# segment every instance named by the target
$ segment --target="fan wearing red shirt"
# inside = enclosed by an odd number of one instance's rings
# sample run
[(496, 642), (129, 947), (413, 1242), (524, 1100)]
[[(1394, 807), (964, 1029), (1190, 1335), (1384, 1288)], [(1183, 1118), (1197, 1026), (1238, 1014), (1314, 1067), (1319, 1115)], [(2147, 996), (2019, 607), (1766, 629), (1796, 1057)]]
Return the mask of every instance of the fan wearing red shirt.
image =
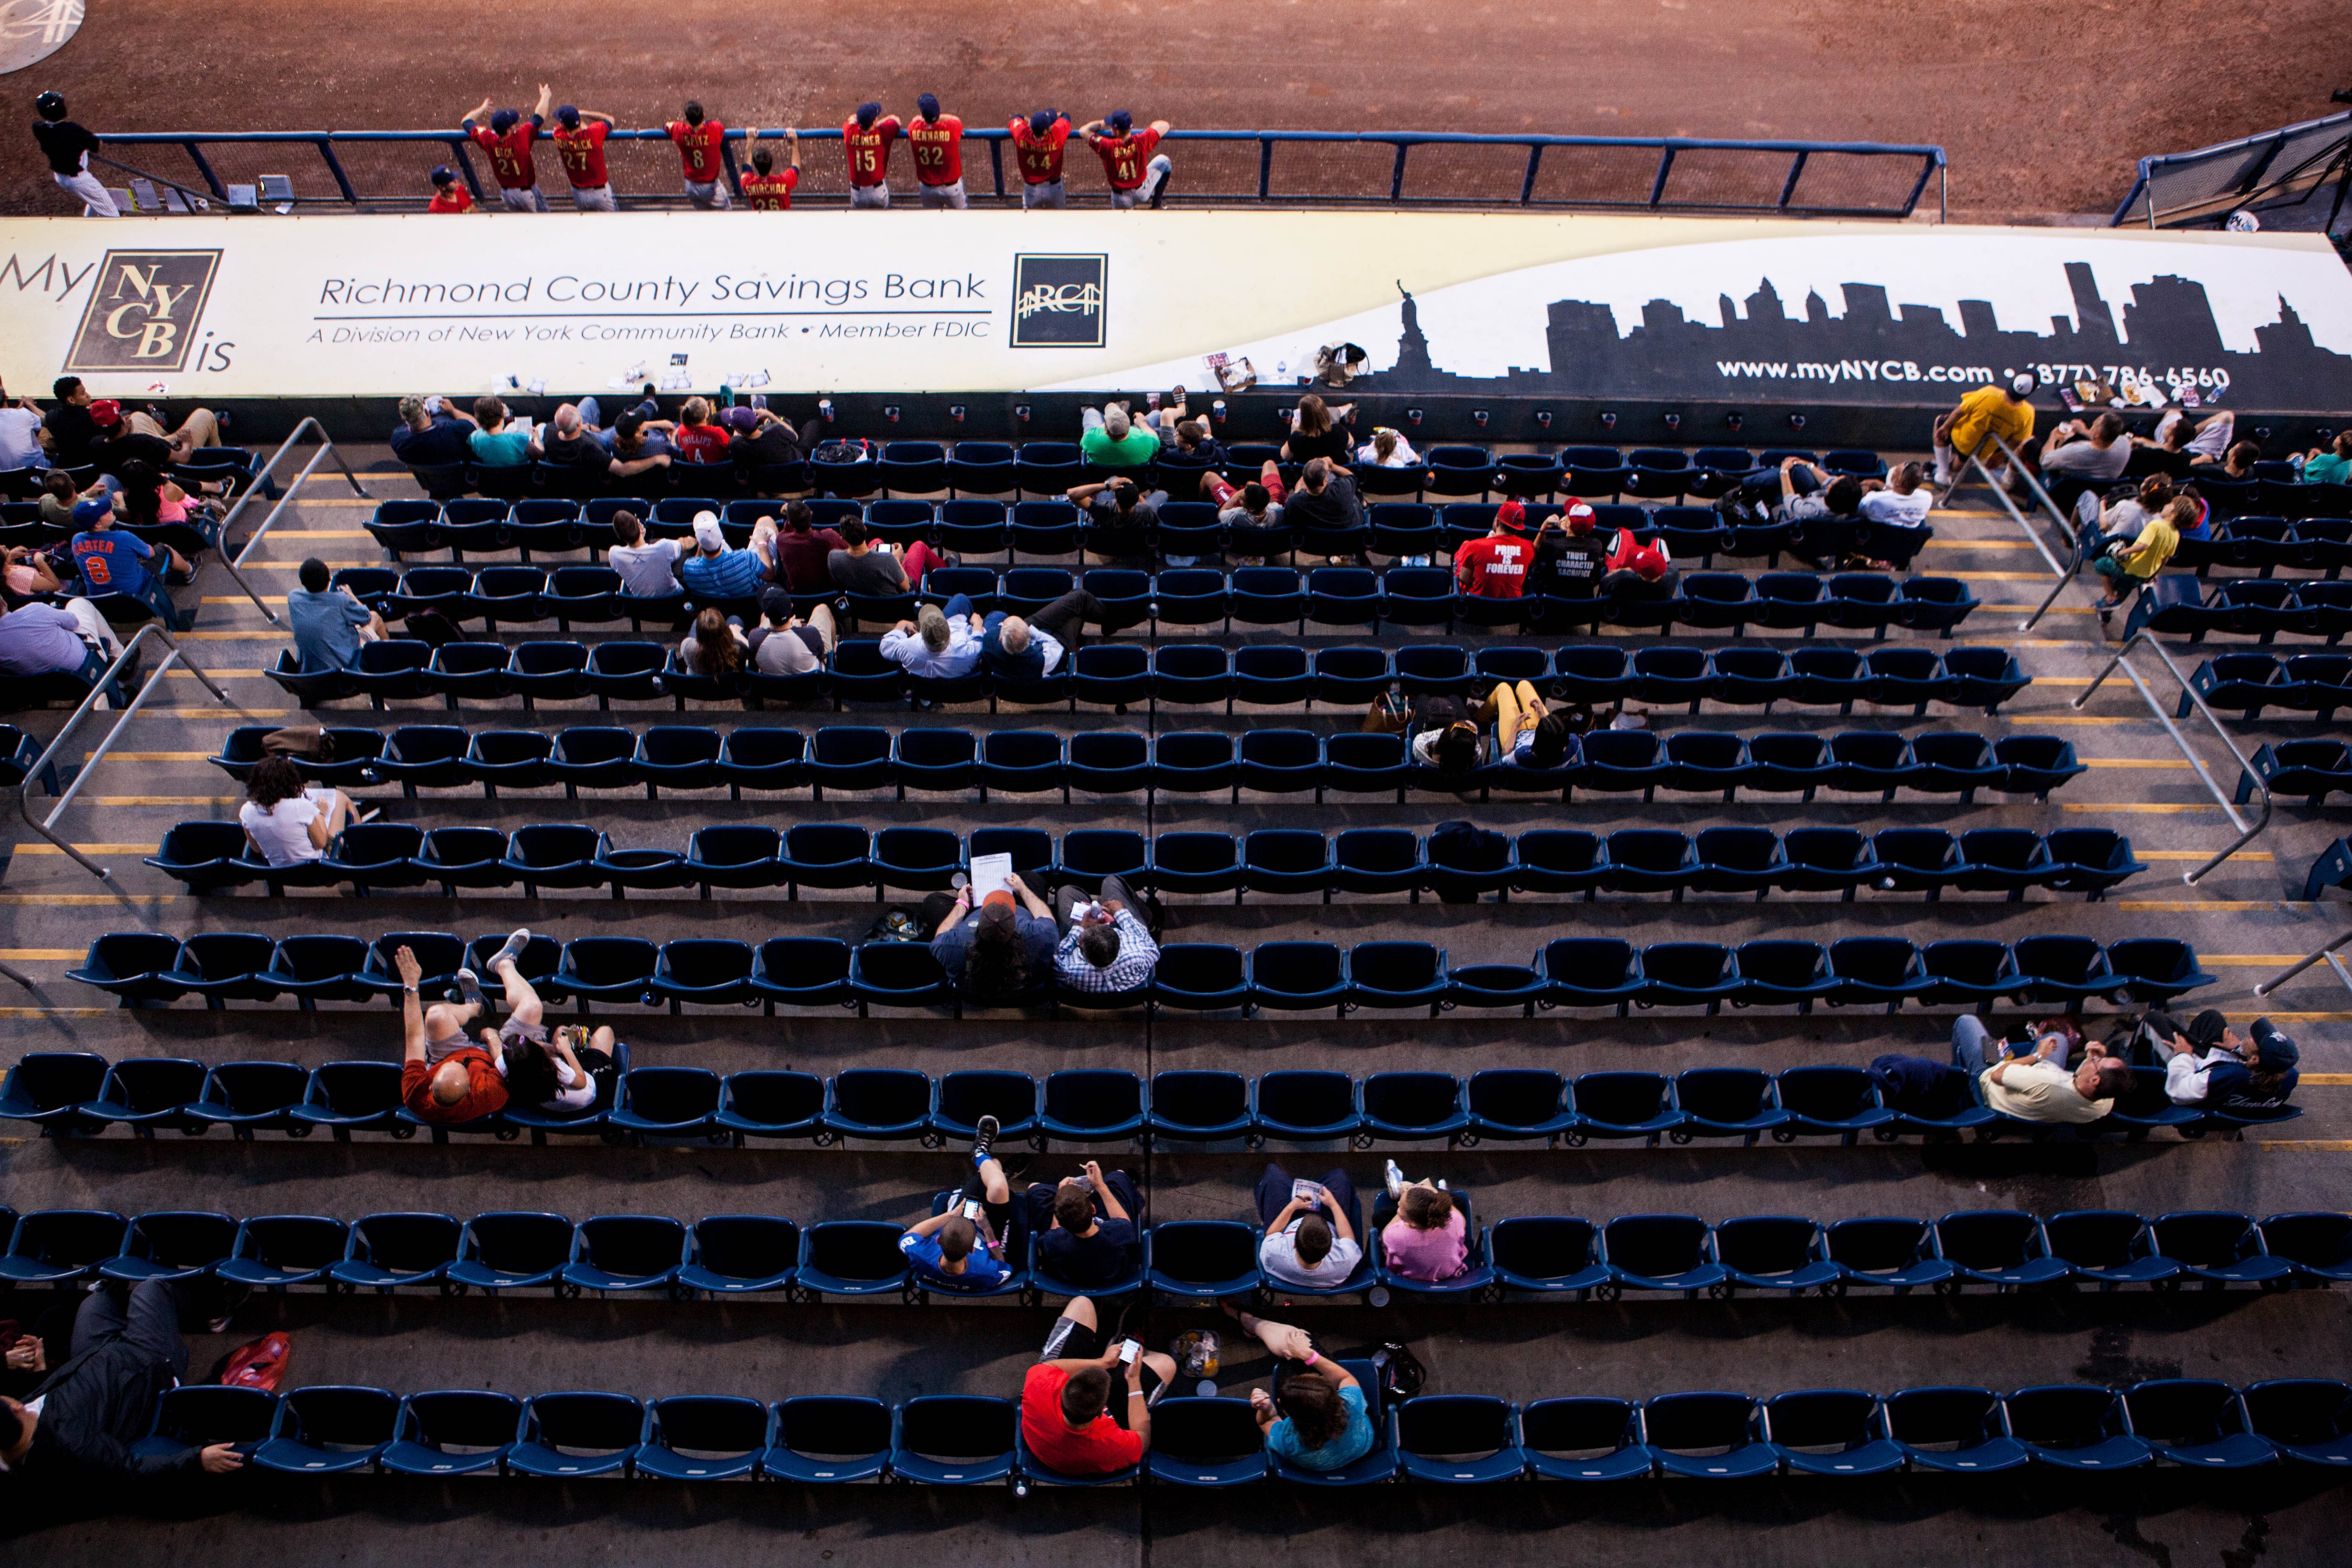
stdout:
[(464, 1001), (462, 1005), (437, 1004), (425, 1010), (418, 992), (423, 971), (412, 950), (403, 945), (394, 954), (394, 969), (401, 982), (404, 1042), (400, 1101), (420, 1120), (445, 1126), (472, 1121), (501, 1110), (508, 1100), (503, 1054), (506, 1044), (546, 1038), (542, 1003), (516, 966), (531, 936), (527, 928), (513, 932), (487, 967), (504, 984), (510, 1016), (498, 1032), (485, 1030), (478, 1040), (467, 1036), (464, 1026), (483, 1012), (482, 992), (471, 971), (460, 970), (457, 978)]
[(746, 145), (757, 148), (751, 154), (752, 172), (741, 175), (740, 183), (748, 205), (754, 211), (788, 211), (791, 207), (791, 197), (800, 179), (796, 131), (789, 128), (784, 131), (788, 166), (780, 172), (775, 170), (773, 151), (756, 145), (764, 133), (756, 127), (745, 131)]
[(1071, 1298), (1050, 1333), (1040, 1360), (1024, 1376), (1021, 1405), (1021, 1436), (1029, 1452), (1045, 1467), (1066, 1476), (1106, 1476), (1140, 1463), (1150, 1445), (1151, 1394), (1175, 1378), (1173, 1359), (1158, 1352), (1142, 1352), (1131, 1372), (1121, 1357), (1118, 1343), (1104, 1344), (1094, 1303), (1084, 1296)]
[(555, 110), (559, 128), (551, 134), (572, 187), (577, 210), (613, 212), (619, 210), (611, 184), (603, 146), (614, 122), (612, 116), (566, 104)]
[[(531, 143), (545, 121), (552, 95), (549, 85), (541, 84), (536, 108), (527, 119), (508, 108), (490, 114), (491, 100), (487, 97), (460, 121), (464, 133), (488, 153), (505, 206), (513, 211), (544, 213), (550, 208), (538, 186)], [(487, 125), (478, 123), (486, 113), (489, 118)]]
[(959, 116), (942, 115), (937, 96), (926, 92), (918, 98), (918, 115), (905, 129), (919, 184), (919, 196), (922, 208), (967, 209), (968, 200), (962, 177), (960, 148), (964, 126)]
[(453, 167), (444, 165), (436, 168), (430, 176), (436, 191), (428, 204), (427, 212), (434, 214), (450, 214), (469, 213), (478, 210), (476, 202)]
[(1068, 119), (1057, 110), (1046, 109), (1013, 121), (1010, 127), (1024, 187), (1023, 203), (1024, 210), (1037, 207), (1066, 208), (1067, 204), (1064, 174), (1065, 152), (1071, 127)]
[(902, 129), (897, 116), (881, 117), (879, 102), (868, 101), (858, 106), (854, 116), (844, 123), (844, 144), (850, 186), (851, 208), (888, 208), (887, 168), (890, 145)]
[(1658, 542), (1640, 543), (1631, 529), (1620, 529), (1599, 588), (1602, 595), (1648, 600), (1670, 597), (1679, 577), (1671, 566), (1666, 552)]
[(1475, 596), (1501, 599), (1520, 598), (1535, 552), (1533, 542), (1511, 532), (1499, 512), (1488, 535), (1465, 543), (1457, 550), (1454, 559), (1455, 577), (1464, 593)]
[(707, 120), (702, 104), (689, 100), (683, 107), (683, 120), (669, 122), (665, 129), (681, 153), (685, 192), (695, 207), (705, 210), (727, 210), (731, 205), (721, 151), (726, 129), (719, 121)]
[(1131, 113), (1123, 110), (1082, 127), (1079, 133), (1101, 159), (1111, 190), (1111, 205), (1116, 209), (1129, 209), (1140, 205), (1160, 208), (1173, 164), (1166, 154), (1153, 155), (1160, 142), (1172, 129), (1167, 121), (1154, 121), (1142, 132), (1132, 132)]
[(680, 422), (671, 432), (670, 440), (687, 462), (700, 464), (725, 463), (730, 437), (727, 429), (713, 420), (711, 406), (706, 399), (697, 396), (688, 398), (681, 411)]

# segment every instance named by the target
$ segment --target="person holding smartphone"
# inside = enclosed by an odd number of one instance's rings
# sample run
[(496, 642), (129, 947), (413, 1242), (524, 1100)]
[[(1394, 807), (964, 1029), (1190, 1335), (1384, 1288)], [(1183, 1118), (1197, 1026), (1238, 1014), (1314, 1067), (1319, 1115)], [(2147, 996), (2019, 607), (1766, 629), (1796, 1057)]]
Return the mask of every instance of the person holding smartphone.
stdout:
[(971, 1155), (973, 1173), (951, 1202), (940, 1212), (907, 1229), (898, 1243), (921, 1285), (958, 1291), (983, 1291), (1003, 1284), (1014, 1271), (1004, 1260), (1011, 1232), (1011, 1192), (1001, 1164), (992, 1154), (992, 1142), (1001, 1124), (993, 1115), (979, 1118)]
[(1150, 1406), (1177, 1374), (1173, 1358), (1159, 1352), (1143, 1352), (1135, 1340), (1105, 1340), (1093, 1300), (1081, 1295), (1071, 1299), (1055, 1322), (1037, 1363), (1025, 1373), (1021, 1402), (1022, 1437), (1032, 1454), (1049, 1468), (1071, 1476), (1107, 1475), (1139, 1463), (1150, 1446)]
[(1286, 1363), (1278, 1384), (1279, 1397), (1257, 1387), (1249, 1392), (1253, 1414), (1269, 1451), (1307, 1469), (1339, 1469), (1370, 1451), (1376, 1437), (1361, 1383), (1333, 1358), (1319, 1353), (1304, 1330), (1243, 1312), (1227, 1302), (1221, 1304), (1243, 1331), (1257, 1339), (1274, 1356)]

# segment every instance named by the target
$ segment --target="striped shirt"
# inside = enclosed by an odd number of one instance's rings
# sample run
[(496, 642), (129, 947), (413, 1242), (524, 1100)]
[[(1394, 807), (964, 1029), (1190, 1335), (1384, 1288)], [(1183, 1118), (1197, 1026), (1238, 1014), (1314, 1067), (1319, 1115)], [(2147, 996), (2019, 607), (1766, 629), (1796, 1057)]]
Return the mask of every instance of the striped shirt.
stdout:
[(1116, 913), (1112, 922), (1121, 940), (1118, 954), (1108, 966), (1097, 968), (1081, 953), (1079, 946), (1086, 927), (1075, 924), (1057, 945), (1055, 957), (1057, 973), (1064, 984), (1073, 991), (1096, 994), (1111, 994), (1132, 990), (1150, 981), (1160, 952), (1143, 921), (1129, 909)]

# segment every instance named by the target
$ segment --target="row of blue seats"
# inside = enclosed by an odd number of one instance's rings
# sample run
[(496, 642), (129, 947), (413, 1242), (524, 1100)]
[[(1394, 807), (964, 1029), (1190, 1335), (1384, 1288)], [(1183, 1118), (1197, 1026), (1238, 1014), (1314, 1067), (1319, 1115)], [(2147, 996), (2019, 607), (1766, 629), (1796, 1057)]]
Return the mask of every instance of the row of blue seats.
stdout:
[[(2280, 568), (2320, 572), (2332, 581), (2352, 562), (2352, 519), (2341, 514), (2333, 517), (2236, 516), (2210, 538), (2181, 540), (2168, 564), (2171, 569), (2189, 571), (2203, 579), (2215, 565), (2258, 572), (2265, 578)], [(2196, 481), (2201, 492), (2207, 481)]]
[(2250, 636), (2267, 645), (2281, 632), (2321, 637), (2332, 647), (2352, 629), (2352, 582), (2305, 580), (2239, 579), (2218, 584), (2200, 600), (2199, 580), (2185, 573), (2161, 573), (2139, 593), (2126, 619), (2126, 636), (2147, 629), (2162, 634), (2185, 634), (2193, 644), (2212, 634)]
[[(1444, 555), (1490, 531), (1497, 508), (1488, 503), (1372, 503), (1358, 527), (1290, 529), (1278, 522), (1230, 530), (1207, 501), (1165, 501), (1139, 526), (1097, 522), (1066, 500), (1016, 501), (819, 500), (807, 502), (814, 528), (834, 528), (855, 519), (888, 543), (924, 540), (964, 556), (1165, 555), (1173, 558), (1214, 556), (1230, 547), (1263, 558), (1295, 549), (1312, 554), (1384, 556), (1402, 562)], [(367, 526), (394, 559), (447, 549), (454, 560), (514, 550), (527, 563), (532, 554), (608, 550), (616, 542), (610, 520), (630, 510), (652, 538), (688, 538), (698, 514), (716, 514), (730, 544), (745, 546), (758, 522), (782, 510), (773, 500), (674, 496), (589, 500), (396, 500), (382, 502)], [(1661, 543), (1674, 558), (1711, 563), (1715, 555), (1765, 558), (1774, 565), (1784, 552), (1817, 563), (1858, 554), (1906, 569), (1934, 535), (1929, 526), (1879, 525), (1856, 518), (1729, 524), (1710, 507), (1603, 504), (1592, 507), (1597, 531), (1631, 530), (1641, 540)], [(1532, 531), (1564, 509), (1540, 502), (1526, 509), (1525, 529)]]
[[(1060, 1069), (1042, 1080), (1007, 1069), (961, 1069), (935, 1079), (910, 1068), (849, 1068), (830, 1080), (792, 1069), (751, 1069), (728, 1076), (685, 1066), (630, 1068), (623, 1045), (620, 1084), (612, 1106), (558, 1112), (517, 1106), (456, 1130), (543, 1143), (548, 1133), (700, 1138), (741, 1147), (748, 1137), (920, 1142), (929, 1148), (971, 1136), (982, 1116), (995, 1116), (1006, 1142), (1433, 1142), (1469, 1147), (1488, 1140), (1580, 1147), (1591, 1140), (1685, 1144), (1702, 1137), (1789, 1142), (1808, 1135), (1890, 1142), (1904, 1134), (2044, 1137), (2052, 1129), (2001, 1115), (1948, 1084), (1949, 1102), (1889, 1108), (1867, 1070), (1838, 1065), (1790, 1068), (1775, 1075), (1743, 1068), (1588, 1072), (1571, 1079), (1546, 1068), (1481, 1069), (1465, 1079), (1427, 1070), (1376, 1073), (1359, 1082), (1330, 1069), (1278, 1069), (1251, 1081), (1229, 1070), (1168, 1069), (1145, 1081), (1121, 1069)], [(0, 1086), (0, 1119), (25, 1120), (58, 1134), (87, 1134), (121, 1124), (143, 1139), (168, 1126), (194, 1137), (218, 1124), (243, 1141), (264, 1130), (302, 1138), (323, 1126), (340, 1142), (359, 1130), (410, 1139), (422, 1127), (442, 1142), (448, 1127), (425, 1121), (402, 1107), (395, 1064), (340, 1061), (311, 1069), (273, 1061), (232, 1062), (209, 1068), (184, 1058), (134, 1058), (111, 1065), (89, 1053), (28, 1053)], [(2299, 1107), (2262, 1115), (2171, 1104), (2161, 1068), (2140, 1067), (2110, 1117), (2133, 1140), (2165, 1128), (2189, 1138), (2295, 1120)]]
[[(406, 794), (480, 784), (488, 800), (507, 790), (562, 786), (573, 800), (581, 788), (711, 789), (782, 791), (808, 785), (820, 802), (824, 788), (953, 791), (1036, 793), (1145, 794), (1238, 792), (1364, 794), (1419, 787), (1457, 795), (1470, 788), (1654, 795), (1659, 788), (1735, 798), (1738, 789), (1812, 798), (1820, 788), (1878, 795), (1885, 803), (1902, 787), (1972, 802), (1979, 789), (2045, 797), (2087, 768), (2059, 736), (1935, 731), (1911, 739), (1894, 731), (1731, 733), (1602, 729), (1570, 738), (1560, 763), (1545, 769), (1498, 759), (1451, 775), (1420, 764), (1402, 735), (1255, 727), (1240, 732), (1094, 730), (1066, 736), (1041, 731), (822, 725), (812, 735), (786, 727), (572, 726), (549, 731), (412, 724), (393, 729), (330, 728), (330, 757), (293, 759), (307, 781), (349, 788), (398, 782)], [(270, 725), (236, 729), (210, 761), (243, 784), (265, 753)]]
[(1533, 829), (1509, 838), (1417, 837), (1410, 829), (1257, 829), (1247, 834), (1074, 830), (1058, 851), (1043, 829), (978, 829), (967, 839), (945, 829), (814, 824), (705, 827), (691, 835), (683, 852), (614, 846), (610, 835), (586, 824), (538, 824), (511, 831), (374, 822), (348, 828), (319, 859), (278, 867), (250, 852), (237, 821), (178, 823), (146, 862), (201, 894), (259, 881), (274, 898), (289, 886), (351, 886), (361, 893), (440, 882), (445, 891), (520, 883), (529, 897), (544, 889), (650, 889), (784, 887), (794, 900), (803, 887), (940, 891), (951, 886), (981, 854), (1012, 853), (1016, 872), (1042, 879), (1066, 871), (1092, 881), (1112, 869), (1158, 893), (1302, 894), (1433, 892), (1456, 902), (1517, 892), (1668, 894), (1678, 902), (1685, 892), (1840, 891), (1850, 902), (1863, 888), (1940, 898), (1944, 891), (2005, 893), (2015, 903), (2032, 887), (2083, 893), (2093, 901), (2142, 869), (2127, 839), (2109, 829), (1977, 828), (1956, 835), (1943, 828), (1798, 828), (1784, 837), (1762, 827), (1720, 826), (1691, 836), (1675, 829)]
[[(376, 1213), (356, 1221), (285, 1214), (238, 1220), (222, 1213), (170, 1210), (131, 1217), (99, 1210), (0, 1211), (12, 1226), (0, 1279), (70, 1290), (101, 1279), (216, 1280), (277, 1293), (312, 1284), (337, 1294), (433, 1287), (446, 1295), (546, 1288), (558, 1296), (663, 1293), (673, 1299), (778, 1294), (798, 1302), (895, 1296), (913, 1305), (933, 1299), (1120, 1297), (1145, 1290), (1180, 1303), (1271, 1293), (1325, 1301), (1373, 1290), (1462, 1301), (1497, 1301), (1511, 1290), (1549, 1300), (1619, 1300), (1626, 1289), (1728, 1300), (1743, 1288), (1795, 1298), (1843, 1296), (1854, 1287), (1956, 1295), (1971, 1284), (2005, 1293), (2031, 1288), (2145, 1285), (2158, 1291), (2251, 1285), (2271, 1291), (2352, 1281), (2352, 1218), (2333, 1211), (2274, 1215), (2262, 1221), (2227, 1211), (2070, 1211), (2043, 1219), (2018, 1210), (1961, 1210), (1930, 1222), (1886, 1215), (1822, 1222), (1785, 1214), (1706, 1221), (1694, 1215), (1636, 1214), (1602, 1221), (1544, 1215), (1469, 1225), (1465, 1271), (1442, 1282), (1412, 1278), (1386, 1262), (1379, 1237), (1394, 1204), (1381, 1200), (1361, 1259), (1347, 1278), (1306, 1287), (1262, 1275), (1256, 1257), (1264, 1227), (1241, 1220), (1176, 1220), (1145, 1227), (1117, 1279), (1080, 1283), (1035, 1267), (1034, 1237), (1017, 1224), (1007, 1251), (1021, 1260), (1005, 1278), (967, 1287), (909, 1268), (899, 1225), (879, 1219), (800, 1224), (774, 1215), (719, 1215), (695, 1221), (626, 1214), (574, 1221), (557, 1214), (503, 1210), (465, 1221), (439, 1213)], [(951, 1190), (933, 1198), (934, 1215), (956, 1197)]]
[(2321, 805), (2329, 793), (2352, 791), (2352, 747), (2334, 741), (2300, 741), (2265, 744), (2256, 751), (2250, 769), (2242, 769), (2235, 793), (2236, 804), (2248, 804), (2259, 782), (2275, 798), (2291, 799), (2301, 796), (2313, 809)]
[(1547, 682), (1556, 700), (1598, 704), (1631, 700), (1698, 709), (1700, 703), (1835, 706), (1848, 714), (1856, 701), (1913, 706), (1916, 714), (1932, 700), (1992, 710), (2031, 682), (2003, 648), (1854, 648), (1807, 645), (1786, 650), (1763, 644), (1717, 647), (1580, 646), (1466, 648), (1453, 645), (1319, 647), (1264, 644), (1228, 649), (1213, 644), (1097, 642), (1082, 647), (1049, 676), (915, 677), (880, 653), (878, 638), (843, 637), (815, 671), (791, 676), (750, 669), (721, 679), (686, 667), (682, 654), (652, 641), (450, 642), (437, 648), (417, 638), (365, 642), (353, 669), (302, 673), (290, 648), (263, 673), (307, 707), (364, 693), (380, 710), (391, 700), (484, 700), (517, 694), (529, 712), (538, 700), (731, 700), (917, 702), (1098, 705), (1122, 711), (1134, 703), (1227, 704), (1363, 706), (1400, 689), (1408, 695), (1472, 691), (1496, 680)]
[[(1920, 577), (1900, 581), (1880, 573), (1769, 573), (1754, 579), (1735, 573), (1691, 572), (1660, 597), (1532, 595), (1496, 599), (1463, 594), (1449, 566), (1315, 566), (1162, 569), (934, 566), (905, 592), (866, 595), (826, 586), (793, 595), (799, 614), (828, 603), (856, 623), (886, 626), (915, 616), (920, 605), (966, 597), (977, 612), (1032, 615), (1081, 586), (1100, 604), (1099, 624), (1113, 627), (1178, 626), (1295, 626), (1302, 637), (1310, 624), (1349, 627), (1418, 626), (1486, 628), (1534, 625), (1549, 630), (1607, 625), (1670, 632), (1678, 625), (1709, 630), (1848, 628), (1885, 633), (1893, 625), (1948, 631), (1974, 606), (1964, 584), (1953, 578)], [(489, 628), (553, 620), (566, 632), (574, 621), (675, 624), (693, 615), (698, 600), (683, 587), (665, 594), (629, 593), (609, 566), (459, 565), (341, 568), (331, 579), (391, 620), (426, 611), (457, 621), (480, 619)], [(756, 602), (714, 600), (717, 608), (749, 620), (760, 613)]]
[(470, 1388), (401, 1395), (377, 1387), (320, 1384), (277, 1395), (251, 1389), (194, 1384), (166, 1392), (133, 1457), (168, 1457), (213, 1443), (232, 1443), (262, 1468), (305, 1476), (369, 1470), (430, 1478), (490, 1473), (567, 1479), (603, 1475), (692, 1481), (762, 1479), (819, 1485), (886, 1480), (930, 1485), (1104, 1485), (1139, 1480), (1216, 1489), (1277, 1480), (1321, 1489), (1396, 1482), (1464, 1485), (1523, 1480), (1731, 1479), (1786, 1476), (1862, 1477), (1907, 1471), (1979, 1475), (2037, 1466), (2076, 1475), (2151, 1465), (2235, 1469), (2278, 1463), (2352, 1468), (2352, 1384), (2321, 1379), (2269, 1379), (2241, 1389), (2213, 1380), (2144, 1380), (2120, 1391), (2098, 1384), (2042, 1384), (2007, 1394), (1965, 1386), (1919, 1386), (1884, 1396), (1848, 1388), (1793, 1391), (1768, 1398), (1716, 1391), (1661, 1394), (1641, 1402), (1587, 1394), (1516, 1404), (1490, 1395), (1423, 1394), (1400, 1402), (1383, 1392), (1372, 1361), (1337, 1358), (1362, 1387), (1376, 1438), (1371, 1451), (1342, 1468), (1313, 1470), (1266, 1450), (1247, 1398), (1181, 1396), (1157, 1401), (1145, 1463), (1105, 1476), (1067, 1476), (1043, 1464), (1023, 1441), (1019, 1405), (1003, 1397), (924, 1394), (894, 1407), (872, 1397), (803, 1395), (768, 1405), (743, 1395), (688, 1394), (643, 1401), (620, 1392), (560, 1392), (530, 1397)]
[(2321, 723), (2331, 720), (2338, 708), (2352, 708), (2352, 655), (2310, 654), (2294, 656), (2283, 660), (2270, 654), (2239, 653), (2211, 657), (2198, 666), (2178, 704), (2176, 717), (2187, 717), (2191, 705), (2189, 690), (2202, 698), (2207, 706), (2218, 710), (2237, 710), (2245, 721), (2253, 722), (2266, 707), (2313, 713)]
[[(1639, 949), (1615, 938), (1561, 938), (1547, 943), (1528, 964), (1447, 965), (1444, 951), (1424, 942), (1373, 942), (1349, 951), (1330, 942), (1165, 943), (1152, 978), (1125, 993), (1056, 991), (1051, 975), (993, 1005), (1162, 1006), (1198, 1012), (1414, 1007), (1519, 1008), (1645, 1005), (1801, 1005), (1810, 999), (1898, 1009), (1906, 999), (1983, 1008), (1998, 998), (2078, 1007), (2094, 997), (2157, 1005), (2210, 983), (2189, 943), (2170, 938), (2126, 938), (2104, 946), (2086, 936), (2036, 935), (2008, 943), (1973, 938), (1934, 942), (1924, 950), (1905, 938), (1852, 936), (1834, 942), (1657, 943)], [(959, 1008), (965, 998), (924, 943), (776, 936), (758, 944), (721, 938), (578, 937), (562, 943), (536, 935), (520, 967), (545, 998), (589, 1003), (833, 1005)], [(321, 999), (358, 1003), (401, 993), (393, 956), (402, 944), (415, 950), (429, 988), (446, 987), (461, 965), (482, 971), (502, 938), (401, 931), (380, 937), (201, 932), (184, 938), (129, 931), (98, 937), (70, 979), (118, 994), (125, 1005), (200, 995), (211, 1005), (292, 995), (306, 1012)], [(1738, 953), (1748, 952), (1758, 975), (1744, 973)]]
[[(1146, 465), (1097, 466), (1074, 442), (897, 441), (845, 461), (808, 460), (781, 465), (673, 463), (660, 477), (670, 489), (742, 489), (771, 496), (814, 489), (835, 497), (949, 493), (1061, 495), (1072, 486), (1120, 474), (1186, 497), (1197, 492), (1202, 477), (1216, 471), (1236, 485), (1256, 479), (1266, 461), (1277, 461), (1287, 482), (1296, 482), (1302, 464), (1282, 461), (1280, 443), (1223, 444), (1216, 462), (1165, 448)], [(1694, 455), (1669, 448), (1566, 447), (1556, 453), (1496, 454), (1479, 445), (1436, 445), (1417, 467), (1391, 468), (1365, 465), (1356, 469), (1366, 496), (1508, 494), (1530, 499), (1561, 492), (1583, 498), (1631, 494), (1654, 499), (1695, 495), (1714, 498), (1791, 456), (1832, 472), (1882, 478), (1886, 468), (1874, 451), (1834, 449), (1823, 457), (1801, 449), (1701, 448)], [(533, 496), (601, 497), (609, 487), (602, 467), (541, 463), (505, 468), (467, 463), (411, 469), (429, 496), (450, 500), (472, 490), (509, 501)]]

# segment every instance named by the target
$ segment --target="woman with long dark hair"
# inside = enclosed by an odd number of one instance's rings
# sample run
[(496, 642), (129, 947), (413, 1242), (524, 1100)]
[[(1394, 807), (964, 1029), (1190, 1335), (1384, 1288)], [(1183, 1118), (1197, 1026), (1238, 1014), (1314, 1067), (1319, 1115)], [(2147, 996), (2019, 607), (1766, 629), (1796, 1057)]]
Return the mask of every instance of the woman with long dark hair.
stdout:
[(333, 839), (351, 823), (374, 820), (376, 808), (362, 809), (339, 789), (305, 785), (296, 763), (285, 755), (268, 755), (256, 763), (247, 779), (247, 797), (238, 814), (248, 845), (278, 868), (321, 858)]
[(960, 887), (952, 897), (938, 892), (926, 900), (922, 914), (933, 929), (931, 950), (948, 977), (968, 996), (979, 999), (1005, 998), (1024, 992), (1049, 973), (1060, 932), (1050, 908), (1015, 875), (1008, 875), (1005, 888), (988, 893), (975, 911), (968, 886)]
[(546, 1042), (520, 1038), (505, 1047), (506, 1080), (510, 1102), (546, 1110), (585, 1112), (602, 1103), (609, 1105), (617, 1071), (614, 1030), (599, 1026), (592, 1034), (584, 1026), (556, 1027)]

